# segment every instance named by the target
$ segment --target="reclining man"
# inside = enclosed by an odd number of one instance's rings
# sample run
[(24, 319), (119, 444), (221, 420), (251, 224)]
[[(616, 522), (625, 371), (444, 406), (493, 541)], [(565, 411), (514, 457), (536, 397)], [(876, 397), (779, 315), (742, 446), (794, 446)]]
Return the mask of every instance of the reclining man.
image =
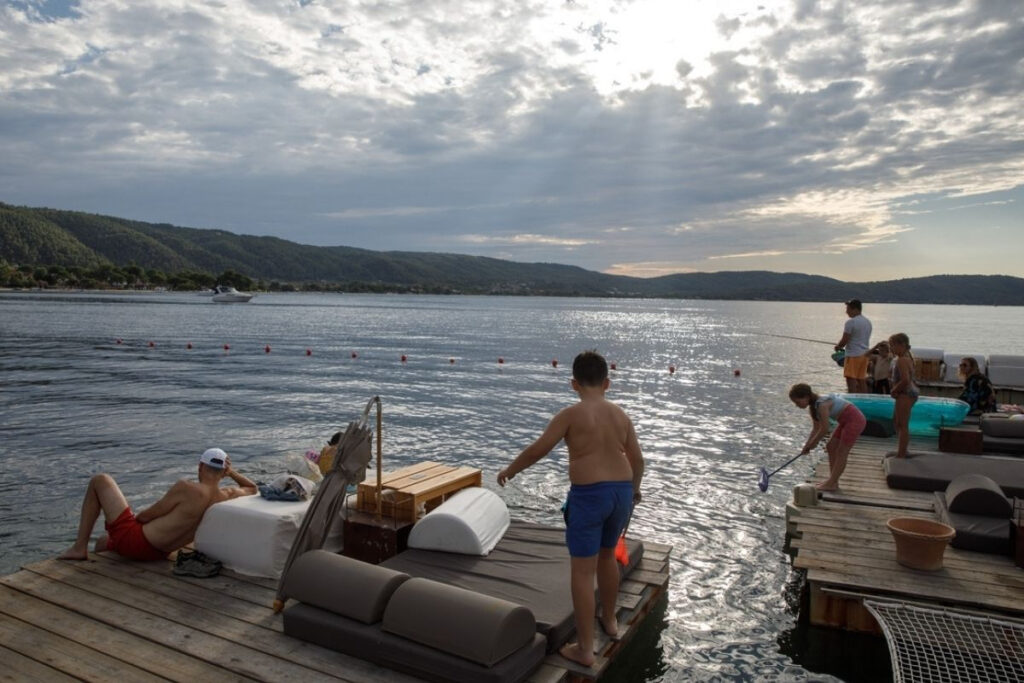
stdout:
[[(161, 560), (192, 541), (205, 512), (211, 505), (235, 498), (258, 493), (256, 484), (233, 469), (226, 453), (219, 448), (210, 448), (199, 457), (198, 482), (183, 480), (176, 482), (160, 500), (135, 516), (114, 479), (106, 474), (95, 475), (90, 481), (84, 498), (76, 542), (58, 559), (71, 560), (88, 560), (88, 545), (95, 523), (102, 511), (105, 519), (106, 534), (101, 535), (94, 546), (94, 552), (112, 550), (130, 559), (142, 561)], [(231, 478), (238, 486), (221, 488), (220, 483), (225, 476)]]

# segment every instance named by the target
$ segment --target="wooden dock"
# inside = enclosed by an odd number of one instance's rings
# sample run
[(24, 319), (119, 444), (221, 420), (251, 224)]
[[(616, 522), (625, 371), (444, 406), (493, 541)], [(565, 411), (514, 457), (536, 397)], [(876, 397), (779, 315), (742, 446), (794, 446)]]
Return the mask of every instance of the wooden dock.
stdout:
[[(889, 489), (886, 483), (882, 460), (887, 452), (895, 450), (895, 440), (862, 437), (853, 449), (838, 492), (824, 494), (817, 507), (799, 508), (794, 518), (796, 533), (789, 546), (795, 551), (794, 567), (807, 570), (809, 593), (809, 617), (812, 624), (881, 633), (873, 617), (867, 612), (858, 596), (873, 595), (935, 606), (948, 606), (1019, 618), (1024, 617), (1024, 570), (1015, 566), (1011, 558), (946, 547), (943, 569), (934, 572), (909, 569), (895, 562), (895, 544), (885, 523), (889, 518), (909, 516), (937, 520), (933, 493)], [(937, 439), (913, 439), (910, 446), (911, 453), (937, 452)], [(828, 473), (827, 458), (817, 466), (812, 481), (823, 481)]]
[[(284, 635), (281, 616), (271, 610), (277, 582), (224, 572), (215, 578), (199, 579), (173, 576), (170, 562), (139, 563), (126, 561), (111, 553), (99, 553), (84, 562), (67, 562), (49, 559), (24, 567), (20, 572), (0, 578), (0, 658), (4, 662), (2, 680), (157, 681), (318, 680), (398, 683), (417, 679)], [(540, 683), (599, 678), (667, 588), (669, 546), (645, 542), (645, 558), (622, 583), (619, 599), (620, 642), (599, 641), (599, 660), (592, 669), (583, 669), (556, 655), (550, 655), (529, 680)]]

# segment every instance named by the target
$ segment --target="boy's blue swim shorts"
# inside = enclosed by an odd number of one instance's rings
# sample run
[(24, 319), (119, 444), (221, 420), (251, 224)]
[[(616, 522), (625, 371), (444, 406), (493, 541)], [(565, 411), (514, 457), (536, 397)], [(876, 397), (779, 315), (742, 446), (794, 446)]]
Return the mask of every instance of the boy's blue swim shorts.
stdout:
[(572, 557), (588, 557), (598, 554), (600, 548), (614, 548), (625, 526), (632, 508), (633, 488), (631, 481), (616, 481), (570, 486), (564, 514), (566, 523), (566, 544)]

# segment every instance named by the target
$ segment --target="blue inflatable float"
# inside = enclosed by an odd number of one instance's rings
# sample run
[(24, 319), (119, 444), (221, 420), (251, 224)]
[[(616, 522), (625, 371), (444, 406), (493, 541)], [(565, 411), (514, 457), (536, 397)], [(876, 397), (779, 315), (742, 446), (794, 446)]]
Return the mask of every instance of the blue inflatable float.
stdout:
[[(961, 424), (970, 409), (969, 403), (956, 399), (921, 396), (913, 406), (910, 419), (909, 430), (912, 435), (938, 437), (940, 427), (947, 427)], [(894, 399), (886, 395), (874, 394), (842, 394), (843, 397), (858, 407), (868, 420), (891, 420), (895, 403)]]

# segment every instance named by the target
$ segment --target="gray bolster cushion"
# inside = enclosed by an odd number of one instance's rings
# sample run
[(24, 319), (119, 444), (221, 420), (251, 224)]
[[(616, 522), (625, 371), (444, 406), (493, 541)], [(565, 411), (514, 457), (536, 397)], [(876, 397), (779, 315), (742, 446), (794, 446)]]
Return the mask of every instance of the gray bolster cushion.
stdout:
[(979, 474), (964, 474), (957, 477), (950, 482), (945, 493), (949, 511), (953, 513), (975, 515), (1008, 519), (1012, 514), (1012, 505), (1009, 499), (1004, 495), (1000, 486), (987, 476)]
[(386, 604), (398, 587), (409, 578), (407, 574), (321, 550), (313, 550), (305, 553), (296, 558), (286, 575), (283, 587), (284, 595), (299, 601), (368, 624), (374, 624), (381, 620)]
[(999, 415), (990, 415), (986, 414), (981, 416), (980, 421), (980, 426), (983, 434), (994, 437), (1011, 438), (1024, 438), (1024, 419), (1011, 419), (1007, 417)]
[(490, 667), (516, 651), (532, 642), (536, 631), (536, 621), (531, 611), (524, 606), (427, 579), (411, 578), (397, 589), (386, 607), (381, 628), (385, 631), (485, 666)]

